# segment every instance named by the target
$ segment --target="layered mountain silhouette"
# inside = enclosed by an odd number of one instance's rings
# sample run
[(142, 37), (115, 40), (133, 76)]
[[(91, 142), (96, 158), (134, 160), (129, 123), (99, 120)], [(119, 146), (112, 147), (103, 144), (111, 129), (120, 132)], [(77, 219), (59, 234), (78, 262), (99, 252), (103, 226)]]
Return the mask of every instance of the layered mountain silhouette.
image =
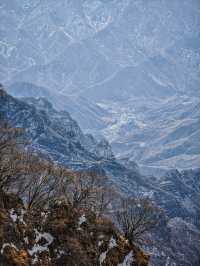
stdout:
[[(53, 1), (33, 1), (20, 2), (16, 0), (9, 2), (3, 0), (1, 4), (1, 12), (0, 73), (1, 82), (9, 86), (18, 82), (29, 83), (40, 88), (38, 95), (42, 93), (52, 94), (53, 103), (70, 113), (86, 132), (107, 137), (116, 155), (123, 158), (127, 155), (140, 164), (165, 168), (193, 168), (199, 166), (199, 147), (194, 147), (198, 140), (198, 129), (185, 139), (181, 132), (198, 121), (191, 121), (191, 117), (174, 122), (173, 112), (181, 113), (187, 106), (182, 102), (197, 106), (199, 97), (199, 64), (200, 60), (199, 47), (199, 33), (200, 25), (198, 0), (183, 0), (180, 7), (180, 0), (151, 2), (126, 0), (106, 1), (89, 1), (82, 0), (57, 2)], [(177, 131), (177, 139), (172, 138)], [(72, 101), (73, 105), (64, 103)], [(167, 138), (164, 146), (162, 141)]]
[[(163, 221), (158, 229), (148, 237), (153, 241), (152, 251), (148, 244), (145, 248), (152, 253), (151, 260), (156, 265), (162, 265), (168, 261), (188, 266), (191, 261), (196, 262), (199, 258), (198, 252), (199, 218), (200, 207), (198, 197), (200, 191), (199, 180), (200, 170), (190, 170), (181, 172), (174, 170), (166, 173), (161, 177), (147, 176), (141, 175), (137, 165), (127, 159), (118, 161), (115, 157), (109, 144), (106, 140), (97, 141), (90, 135), (84, 134), (75, 120), (65, 111), (58, 111), (44, 98), (25, 98), (20, 100), (11, 96), (1, 89), (0, 98), (0, 113), (12, 126), (24, 128), (26, 137), (30, 142), (30, 147), (41, 154), (58, 162), (76, 170), (85, 169), (92, 169), (98, 173), (109, 176), (109, 180), (106, 186), (115, 186), (122, 197), (131, 196), (137, 196), (148, 197), (164, 209), (167, 216)], [(187, 253), (188, 240), (193, 248), (191, 252)], [(173, 239), (178, 238), (182, 244), (180, 245)], [(184, 254), (184, 258), (180, 257), (179, 253)], [(187, 238), (185, 233), (187, 230)]]

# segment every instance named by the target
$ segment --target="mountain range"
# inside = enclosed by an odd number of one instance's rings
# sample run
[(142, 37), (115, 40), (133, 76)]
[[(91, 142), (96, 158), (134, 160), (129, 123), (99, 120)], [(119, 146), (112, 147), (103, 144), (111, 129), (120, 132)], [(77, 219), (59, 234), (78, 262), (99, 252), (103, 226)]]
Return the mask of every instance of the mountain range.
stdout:
[(165, 210), (166, 216), (159, 229), (147, 236), (152, 244), (143, 246), (151, 255), (150, 265), (161, 266), (197, 266), (200, 262), (199, 246), (200, 232), (199, 217), (200, 209), (199, 201), (200, 177), (200, 51), (200, 0), (157, 0), (153, 1), (139, 0), (34, 0), (0, 0), (0, 82), (6, 86), (0, 88), (0, 114), (15, 127), (23, 127), (31, 150), (77, 171), (87, 169), (91, 169), (108, 177), (109, 183), (104, 185), (114, 186), (123, 197), (130, 196), (148, 197)]
[[(182, 1), (180, 6), (180, 1), (145, 1), (117, 0), (103, 1), (97, 0), (89, 1), (85, 0), (67, 1), (25, 1), (13, 0), (8, 2), (3, 0), (0, 7), (1, 16), (0, 21), (0, 80), (8, 87), (15, 87), (18, 82), (39, 88), (41, 92), (51, 94), (54, 104), (71, 113), (85, 131), (108, 139), (117, 157), (122, 158), (128, 155), (139, 164), (151, 167), (167, 169), (176, 168), (183, 169), (199, 167), (199, 148), (194, 145), (198, 142), (199, 118), (190, 116), (190, 106), (198, 107), (200, 93), (199, 89), (200, 77), (199, 73), (200, 53), (199, 47), (200, 25), (199, 12), (200, 8), (198, 0)], [(186, 108), (188, 114), (186, 118), (182, 116)], [(189, 132), (187, 139), (183, 132)]]
[[(198, 246), (200, 225), (199, 220), (200, 207), (198, 199), (200, 190), (199, 178), (200, 174), (200, 169), (190, 170), (180, 172), (176, 170), (166, 172), (162, 177), (148, 176), (142, 175), (138, 166), (133, 162), (126, 160), (120, 160), (116, 159), (108, 142), (104, 139), (98, 142), (90, 135), (84, 134), (77, 123), (71, 117), (66, 111), (57, 111), (45, 98), (24, 98), (20, 100), (11, 96), (4, 91), (6, 90), (1, 90), (0, 97), (0, 115), (9, 122), (12, 126), (24, 128), (26, 137), (30, 142), (30, 148), (48, 158), (50, 158), (77, 171), (87, 169), (91, 169), (102, 175), (106, 175), (110, 180), (104, 185), (114, 187), (122, 197), (133, 196), (148, 197), (165, 210), (166, 217), (161, 224), (159, 228), (148, 237), (153, 244), (144, 246), (151, 254), (151, 260), (154, 265), (174, 265), (190, 265), (197, 262), (199, 258)], [(187, 253), (188, 241), (190, 241), (192, 248), (191, 253)], [(174, 241), (174, 237), (178, 237), (181, 245)], [(187, 237), (184, 235), (187, 231)]]

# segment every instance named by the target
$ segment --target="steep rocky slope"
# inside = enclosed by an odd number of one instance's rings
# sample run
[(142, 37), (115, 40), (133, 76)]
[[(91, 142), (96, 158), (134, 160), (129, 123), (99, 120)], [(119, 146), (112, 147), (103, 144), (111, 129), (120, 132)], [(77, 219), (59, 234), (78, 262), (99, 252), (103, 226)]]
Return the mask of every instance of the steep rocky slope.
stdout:
[(115, 154), (119, 158), (127, 157), (131, 160), (134, 160), (143, 167), (160, 168), (160, 171), (176, 168), (180, 169), (195, 168), (199, 166), (200, 161), (199, 150), (199, 124), (200, 108), (198, 96), (190, 97), (183, 95), (174, 96), (164, 99), (158, 99), (155, 97), (146, 98), (134, 97), (129, 96), (129, 99), (117, 99), (92, 101), (83, 97), (61, 95), (58, 93), (49, 93), (47, 89), (39, 87), (29, 83), (19, 83), (11, 84), (8, 91), (13, 95), (17, 97), (26, 97), (29, 95), (37, 98), (41, 96), (49, 99), (58, 110), (67, 110), (76, 120), (84, 131), (99, 137), (105, 136), (109, 141)]
[(84, 166), (89, 167), (94, 164), (98, 164), (105, 161), (114, 160), (114, 156), (108, 142), (103, 139), (98, 142), (90, 135), (84, 135), (76, 121), (72, 119), (68, 112), (64, 111), (56, 111), (50, 103), (44, 98), (35, 99), (31, 98), (26, 99), (26, 102), (16, 99), (8, 95), (5, 91), (1, 90), (0, 105), (0, 112), (14, 127), (21, 127), (26, 129), (25, 135), (31, 142), (32, 147), (37, 149), (59, 162), (77, 169)]
[(148, 262), (148, 256), (143, 253), (140, 249), (135, 246), (129, 244), (118, 231), (110, 221), (104, 218), (98, 218), (94, 213), (87, 211), (75, 209), (68, 203), (63, 200), (55, 200), (49, 208), (44, 210), (26, 210), (21, 200), (13, 194), (6, 194), (1, 191), (0, 196), (0, 266), (27, 266), (31, 265), (42, 266), (59, 266), (63, 265), (76, 266), (115, 266), (119, 265), (140, 266), (147, 266)]
[(35, 99), (33, 98), (28, 98), (21, 100), (16, 99), (5, 92), (5, 90), (1, 90), (0, 105), (0, 113), (5, 119), (9, 121), (12, 126), (17, 127), (21, 127), (25, 129), (25, 134), (30, 142), (29, 147), (58, 162), (76, 170), (83, 169), (93, 169), (101, 174), (110, 176), (113, 183), (123, 190), (127, 192), (127, 180), (130, 180), (132, 186), (137, 186), (138, 183), (141, 186), (146, 186), (142, 176), (139, 173), (137, 167), (129, 169), (115, 159), (111, 148), (108, 142), (104, 139), (97, 141), (92, 135), (84, 134), (75, 120), (72, 119), (68, 112), (55, 110), (51, 104), (46, 99), (42, 98)]
[[(92, 136), (84, 135), (75, 121), (65, 112), (56, 111), (48, 101), (40, 98), (36, 99), (32, 98), (28, 98), (23, 100), (18, 100), (10, 96), (3, 90), (1, 90), (0, 103), (0, 112), (3, 117), (8, 119), (13, 126), (24, 126), (27, 132), (27, 137), (33, 142), (32, 146), (37, 151), (41, 152), (47, 156), (76, 169), (92, 169), (99, 173), (109, 177), (106, 186), (114, 186), (123, 196), (136, 196), (149, 197), (165, 210), (167, 217), (156, 231), (149, 236), (152, 246), (152, 250), (148, 245), (144, 247), (151, 253), (151, 262), (155, 265), (182, 265), (186, 266), (195, 264), (199, 257), (198, 247), (199, 237), (199, 217), (200, 209), (198, 197), (199, 197), (199, 169), (181, 172), (174, 170), (160, 176), (156, 177), (150, 175), (144, 176), (140, 174), (137, 165), (127, 159), (119, 162), (115, 159), (109, 146), (106, 141), (97, 142)], [(177, 244), (174, 240), (175, 232), (182, 245)], [(188, 243), (191, 245), (191, 253), (187, 253)], [(184, 259), (180, 259), (180, 254), (184, 254)], [(72, 149), (67, 148), (69, 143)], [(80, 161), (77, 165), (77, 157)]]
[(103, 129), (102, 117), (109, 114), (102, 108), (101, 108), (96, 104), (88, 99), (88, 97), (78, 97), (70, 95), (59, 94), (58, 92), (49, 92), (49, 90), (44, 87), (38, 86), (32, 83), (24, 82), (14, 82), (6, 89), (12, 96), (20, 98), (21, 97), (31, 97), (35, 98), (42, 97), (47, 98), (54, 106), (58, 110), (65, 110), (69, 112), (72, 116), (78, 122), (82, 129), (86, 132), (90, 132), (90, 128), (98, 129)]

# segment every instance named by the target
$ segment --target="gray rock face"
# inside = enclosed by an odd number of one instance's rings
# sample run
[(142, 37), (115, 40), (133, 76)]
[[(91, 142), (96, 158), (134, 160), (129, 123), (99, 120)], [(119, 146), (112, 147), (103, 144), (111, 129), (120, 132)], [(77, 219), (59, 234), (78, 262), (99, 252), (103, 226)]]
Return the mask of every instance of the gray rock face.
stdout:
[(100, 141), (97, 146), (96, 150), (96, 154), (100, 157), (110, 159), (108, 158), (113, 158), (114, 160), (114, 155), (112, 151), (111, 147), (106, 139), (104, 139)]
[[(189, 223), (188, 223), (181, 218), (173, 218), (168, 221), (164, 230), (160, 232), (162, 235), (165, 234), (165, 240), (160, 241), (161, 239), (158, 232), (154, 233), (152, 238), (151, 234), (151, 240), (153, 237), (153, 249), (147, 249), (151, 255), (153, 253), (149, 265), (166, 265), (164, 266), (171, 265), (169, 266), (178, 265), (185, 265), (189, 266), (190, 265), (194, 266), (199, 264), (199, 243), (200, 231), (196, 227)], [(162, 252), (160, 252), (160, 246), (162, 246)], [(175, 254), (177, 249), (179, 254), (175, 255)]]
[(84, 135), (76, 121), (72, 119), (68, 112), (64, 111), (56, 111), (50, 103), (44, 98), (40, 98), (36, 99), (32, 98), (27, 98), (25, 102), (12, 97), (5, 93), (0, 98), (0, 111), (1, 115), (10, 122), (13, 126), (25, 128), (25, 133), (27, 137), (32, 143), (31, 145), (35, 148), (40, 150), (55, 160), (72, 167), (83, 167), (85, 163), (88, 168), (99, 161), (104, 160), (115, 160), (109, 144), (105, 141), (97, 142), (91, 135)]
[(167, 215), (167, 219), (163, 221), (160, 225), (151, 235), (147, 236), (152, 243), (152, 247), (147, 246), (146, 248), (151, 255), (151, 261), (150, 265), (171, 265), (169, 266), (178, 265), (190, 265), (194, 266), (199, 264), (200, 255), (199, 250), (200, 225), (199, 222), (200, 218), (199, 216), (200, 212), (199, 195), (200, 184), (199, 180), (200, 174), (200, 169), (190, 170), (181, 172), (174, 170), (169, 172), (159, 179), (151, 178), (151, 181), (154, 188), (151, 193), (148, 191), (150, 197), (158, 203), (165, 211)]

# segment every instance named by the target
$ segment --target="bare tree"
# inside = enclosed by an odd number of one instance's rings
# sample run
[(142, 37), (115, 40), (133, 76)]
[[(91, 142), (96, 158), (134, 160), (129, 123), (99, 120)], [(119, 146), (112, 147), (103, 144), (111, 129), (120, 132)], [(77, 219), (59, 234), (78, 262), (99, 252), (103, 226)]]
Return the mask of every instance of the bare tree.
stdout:
[(24, 148), (26, 143), (23, 136), (24, 131), (20, 128), (14, 128), (2, 119), (0, 119), (0, 190), (4, 191), (9, 190), (17, 194), (23, 198), (29, 209), (43, 206), (48, 204), (53, 197), (64, 195), (67, 186), (72, 178), (72, 173), (64, 167), (57, 165), (52, 162), (42, 159), (37, 155), (25, 150)]
[(108, 188), (104, 186), (100, 186), (97, 191), (96, 198), (93, 208), (95, 212), (98, 216), (101, 216), (106, 214), (108, 215), (111, 211), (112, 213), (112, 204), (116, 196), (114, 189), (112, 187)]
[(51, 161), (47, 161), (38, 157), (39, 156), (28, 153), (28, 157), (26, 171), (28, 175), (19, 181), (18, 188), (18, 194), (25, 200), (28, 209), (38, 208), (42, 208), (49, 205), (50, 202), (55, 198), (63, 195), (69, 183), (71, 182), (72, 176), (71, 172), (65, 168), (61, 166), (53, 164)]
[(106, 214), (110, 211), (111, 203), (113, 199), (114, 192), (113, 188), (107, 188), (105, 185), (107, 178), (99, 175), (94, 172), (87, 171), (89, 172), (84, 172), (76, 173), (71, 184), (67, 187), (67, 197), (75, 208), (80, 208), (89, 209), (96, 213), (99, 216)]
[(117, 211), (116, 213), (116, 217), (119, 224), (119, 225), (124, 233), (125, 237), (129, 240), (130, 243), (137, 242), (142, 242), (143, 240), (143, 235), (147, 232), (154, 228), (159, 221), (162, 213), (162, 211), (152, 203), (149, 199), (143, 198), (133, 198), (131, 199), (123, 199), (122, 201), (121, 210)]
[(73, 181), (69, 186), (68, 190), (66, 191), (67, 195), (67, 196), (70, 200), (74, 208), (75, 207), (85, 207), (83, 208), (91, 207), (93, 204), (95, 200), (97, 191), (97, 176), (93, 173), (80, 172), (75, 175)]
[(23, 165), (24, 155), (22, 151), (20, 151), (20, 145), (22, 144), (23, 140), (23, 130), (20, 128), (13, 128), (9, 126), (7, 122), (0, 120), (0, 189), (8, 190), (13, 183), (24, 173)]
[(74, 173), (62, 166), (54, 164), (54, 163), (41, 158), (30, 149), (27, 152), (24, 148), (25, 144), (23, 137), (23, 130), (11, 127), (5, 122), (0, 121), (1, 126), (0, 129), (0, 189), (5, 190), (10, 190), (14, 192), (23, 199), (26, 204), (28, 209), (37, 208), (43, 208), (44, 206), (48, 206), (52, 199), (63, 196), (72, 203), (72, 207), (79, 207), (87, 209), (92, 209), (96, 214), (101, 215), (107, 211), (110, 203), (112, 194), (111, 190), (106, 189), (102, 184), (106, 182), (105, 177), (99, 176), (93, 172), (86, 172)]

